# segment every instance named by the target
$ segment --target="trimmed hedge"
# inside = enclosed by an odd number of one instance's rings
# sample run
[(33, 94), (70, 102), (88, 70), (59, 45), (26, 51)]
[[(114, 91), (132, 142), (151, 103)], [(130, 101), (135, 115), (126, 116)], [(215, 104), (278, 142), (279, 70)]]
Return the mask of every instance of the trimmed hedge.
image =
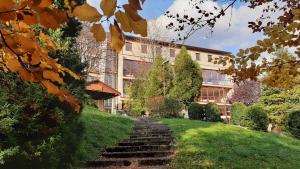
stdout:
[(297, 138), (300, 138), (300, 110), (295, 110), (297, 111), (293, 111), (287, 116), (285, 126), (286, 124), (286, 129), (294, 136)]
[(201, 105), (197, 103), (193, 103), (189, 106), (188, 110), (188, 114), (190, 119), (197, 120), (207, 121), (216, 122), (221, 121), (220, 113), (220, 109), (219, 108), (216, 104), (212, 103), (209, 103), (205, 105)]
[(231, 107), (231, 120), (232, 124), (239, 125), (241, 125), (241, 123), (243, 119), (243, 118), (245, 115), (246, 105), (240, 102), (235, 102), (237, 103), (233, 103)]
[(240, 122), (241, 126), (244, 126), (249, 128), (249, 129), (261, 131), (265, 131), (267, 130), (268, 122), (268, 118), (267, 113), (260, 107), (255, 105), (253, 106), (249, 106), (245, 111), (245, 116), (243, 116), (241, 121)]

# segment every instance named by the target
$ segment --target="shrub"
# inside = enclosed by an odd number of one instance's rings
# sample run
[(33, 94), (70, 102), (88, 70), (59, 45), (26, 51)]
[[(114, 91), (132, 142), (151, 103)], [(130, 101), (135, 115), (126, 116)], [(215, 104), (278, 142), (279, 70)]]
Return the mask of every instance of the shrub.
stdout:
[(285, 125), (287, 130), (294, 136), (297, 138), (300, 138), (300, 110), (295, 110), (297, 111), (293, 111), (287, 116)]
[(244, 106), (244, 104), (240, 102), (235, 102), (237, 103), (233, 103), (231, 107), (231, 122), (236, 125), (241, 125), (241, 120), (242, 122), (244, 115), (245, 117), (245, 109), (247, 108), (245, 104)]
[(170, 97), (166, 97), (166, 98), (162, 96), (157, 96), (150, 98), (146, 101), (146, 105), (147, 109), (151, 112), (151, 115), (157, 115), (163, 117), (176, 117), (180, 114), (177, 114), (182, 110), (183, 104), (179, 101), (175, 99)]
[(179, 113), (182, 109), (184, 105), (178, 100), (171, 97), (167, 97), (167, 99), (166, 97), (164, 101), (165, 107), (165, 112), (164, 116), (167, 117), (178, 117), (179, 115)]
[(261, 131), (265, 131), (267, 130), (268, 122), (268, 117), (266, 113), (261, 107), (254, 105), (253, 106), (249, 106), (245, 111), (245, 115), (246, 116), (242, 117), (241, 125), (249, 128), (249, 129)]
[(188, 114), (190, 119), (206, 121), (210, 121), (214, 122), (221, 121), (220, 112), (220, 110), (217, 105), (213, 103), (209, 103), (206, 105), (201, 105), (197, 103), (193, 103), (189, 106), (188, 110)]

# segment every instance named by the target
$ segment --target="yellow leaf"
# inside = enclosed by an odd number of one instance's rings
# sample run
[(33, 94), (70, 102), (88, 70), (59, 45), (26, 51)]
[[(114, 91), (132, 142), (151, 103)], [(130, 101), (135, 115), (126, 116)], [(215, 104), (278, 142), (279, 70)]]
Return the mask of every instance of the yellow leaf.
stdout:
[(143, 19), (144, 20), (134, 21), (133, 20), (129, 18), (131, 27), (132, 27), (133, 31), (135, 34), (139, 34), (144, 37), (148, 36), (147, 35), (147, 21)]
[(140, 0), (129, 0), (129, 4), (133, 9), (138, 10), (142, 10), (140, 3)]
[(117, 4), (117, 0), (102, 0), (100, 4), (100, 8), (101, 8), (104, 14), (105, 15), (109, 18), (110, 17), (113, 15), (116, 9)]
[(129, 18), (130, 17), (133, 21), (137, 21), (142, 20), (144, 19), (139, 15), (138, 16), (137, 10), (132, 8), (129, 4), (125, 4), (124, 6), (123, 4), (123, 7), (125, 11)]
[(123, 34), (119, 27), (117, 22), (115, 20), (114, 25), (110, 24), (111, 41), (111, 47), (117, 51), (118, 52), (120, 52), (121, 51), (123, 46), (124, 46), (125, 42)]
[(125, 13), (121, 11), (119, 11), (115, 13), (116, 20), (121, 24), (121, 27), (123, 31), (128, 32), (132, 32), (132, 30), (129, 19)]
[(80, 77), (73, 72), (67, 68), (66, 67), (62, 67), (61, 70), (68, 73), (70, 75), (77, 80), (80, 80)]
[(90, 30), (93, 34), (93, 35), (97, 42), (99, 42), (104, 41), (106, 37), (106, 33), (104, 29), (101, 24), (94, 24), (91, 28), (91, 30)]
[(44, 70), (43, 73), (43, 77), (50, 80), (54, 82), (58, 82), (58, 83), (62, 84), (64, 83), (62, 78), (61, 78), (57, 72), (54, 72), (50, 70)]
[[(11, 56), (9, 56), (9, 57), (6, 61), (6, 66), (10, 71), (15, 72), (16, 72), (22, 68), (21, 64), (19, 62), (15, 57)], [(6, 55), (8, 54), (7, 52)]]
[(95, 22), (100, 20), (102, 16), (97, 10), (97, 9), (91, 6), (86, 3), (82, 4), (84, 5), (77, 6), (73, 12), (74, 16), (75, 16), (82, 21), (84, 21)]
[(48, 80), (42, 80), (41, 83), (47, 90), (48, 93), (54, 95), (59, 95), (60, 91), (60, 89), (58, 87)]

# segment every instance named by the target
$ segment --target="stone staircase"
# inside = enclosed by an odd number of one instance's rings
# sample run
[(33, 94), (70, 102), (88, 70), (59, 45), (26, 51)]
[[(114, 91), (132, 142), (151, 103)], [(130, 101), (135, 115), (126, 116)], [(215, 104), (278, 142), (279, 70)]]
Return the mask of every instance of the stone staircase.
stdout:
[(102, 153), (98, 160), (86, 162), (89, 169), (94, 168), (94, 169), (99, 168), (113, 169), (120, 168), (128, 168), (132, 169), (137, 168), (157, 169), (162, 167), (168, 165), (172, 158), (174, 150), (172, 140), (172, 132), (167, 126), (146, 118), (141, 118), (136, 121), (135, 126), (132, 133), (130, 134), (129, 138), (121, 142), (117, 145), (108, 149)]

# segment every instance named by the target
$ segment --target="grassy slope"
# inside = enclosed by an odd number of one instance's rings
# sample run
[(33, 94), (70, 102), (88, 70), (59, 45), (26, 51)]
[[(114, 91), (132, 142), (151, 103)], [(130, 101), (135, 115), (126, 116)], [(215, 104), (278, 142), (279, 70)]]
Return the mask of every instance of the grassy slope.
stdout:
[(188, 168), (193, 168), (197, 169), (202, 168), (232, 168), (249, 169), (253, 168), (258, 169), (276, 168), (289, 169), (296, 169), (300, 168), (300, 140), (287, 137), (280, 137), (270, 133), (251, 131), (235, 126), (218, 123), (210, 123), (198, 121), (179, 119), (162, 119), (163, 123), (168, 124), (174, 131), (176, 138), (177, 154), (175, 159), (172, 164), (173, 168), (183, 169)]
[(87, 106), (84, 109), (80, 120), (84, 123), (83, 141), (81, 145), (79, 145), (80, 149), (78, 157), (79, 159), (80, 165), (89, 160), (93, 160), (97, 158), (100, 152), (106, 148), (113, 145), (127, 137), (133, 126), (133, 120), (126, 117), (113, 115), (108, 113), (101, 112), (96, 108), (91, 107)]

